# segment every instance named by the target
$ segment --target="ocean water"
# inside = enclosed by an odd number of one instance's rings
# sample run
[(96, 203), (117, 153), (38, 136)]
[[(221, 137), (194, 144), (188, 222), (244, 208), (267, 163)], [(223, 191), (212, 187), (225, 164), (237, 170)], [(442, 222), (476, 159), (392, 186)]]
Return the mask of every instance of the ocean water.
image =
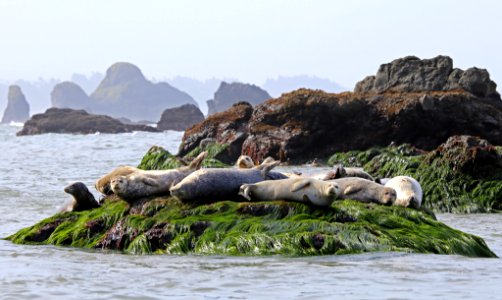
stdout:
[[(0, 239), (0, 299), (110, 299), (335, 299), (502, 299), (502, 261), (498, 259), (481, 259), (456, 256), (395, 253), (372, 253), (356, 255), (291, 258), (278, 256), (260, 257), (243, 257), (148, 255), (144, 256), (126, 255), (115, 252), (89, 251), (65, 247), (16, 245)], [(64, 135), (52, 134), (24, 137), (14, 136), (21, 127), (0, 125), (0, 237), (5, 237), (54, 213), (70, 198), (62, 189), (71, 181), (82, 181), (92, 188), (96, 179), (121, 164), (136, 165), (151, 145), (160, 145), (172, 152), (176, 151), (182, 136), (181, 132), (80, 135)], [(481, 236), (496, 254), (502, 257), (502, 214), (459, 215), (441, 214), (438, 218), (453, 227)]]

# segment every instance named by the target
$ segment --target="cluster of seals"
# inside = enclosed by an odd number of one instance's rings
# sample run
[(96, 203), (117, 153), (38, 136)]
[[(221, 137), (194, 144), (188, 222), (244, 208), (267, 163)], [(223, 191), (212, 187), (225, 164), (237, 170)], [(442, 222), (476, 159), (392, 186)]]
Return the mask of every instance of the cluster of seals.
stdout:
[(386, 205), (393, 205), (396, 199), (396, 191), (392, 188), (383, 186), (373, 181), (367, 179), (355, 177), (348, 177), (326, 181), (329, 182), (337, 183), (341, 190), (340, 199), (351, 199), (367, 203), (371, 202)]
[(110, 187), (113, 193), (125, 200), (130, 201), (145, 197), (156, 195), (170, 195), (170, 188), (180, 182), (187, 176), (201, 167), (204, 159), (208, 153), (206, 152), (201, 152), (189, 165), (177, 169), (167, 170), (138, 170), (125, 176), (118, 176), (111, 178)]
[(267, 201), (280, 200), (300, 202), (311, 204), (324, 207), (331, 205), (333, 201), (339, 198), (341, 190), (337, 183), (328, 182), (310, 178), (288, 178), (290, 179), (274, 180), (269, 180), (260, 182), (253, 184), (247, 184), (241, 185), (239, 194), (248, 200)]
[(171, 194), (182, 200), (200, 200), (207, 199), (212, 201), (234, 199), (238, 196), (239, 189), (241, 185), (255, 183), (263, 181), (267, 179), (267, 175), (275, 166), (279, 164), (279, 161), (273, 161), (275, 162), (262, 164), (251, 169), (233, 168), (209, 168), (197, 170), (186, 177), (170, 189)]
[(83, 211), (92, 209), (100, 206), (93, 195), (88, 189), (84, 183), (80, 182), (75, 182), (65, 187), (64, 190), (67, 193), (73, 196), (70, 202), (64, 205), (60, 210), (60, 212)]

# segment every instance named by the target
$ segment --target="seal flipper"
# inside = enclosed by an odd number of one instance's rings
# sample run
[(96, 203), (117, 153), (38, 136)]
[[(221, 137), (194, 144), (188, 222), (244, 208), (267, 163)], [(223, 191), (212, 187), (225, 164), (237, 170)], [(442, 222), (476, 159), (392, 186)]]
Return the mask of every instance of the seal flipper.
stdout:
[(361, 187), (355, 187), (351, 185), (349, 185), (343, 192), (344, 195), (348, 195), (357, 193), (357, 192), (361, 191)]
[(205, 152), (201, 152), (196, 158), (195, 157), (192, 161), (186, 168), (190, 170), (196, 170), (200, 169), (205, 158), (207, 157), (208, 153), (207, 151), (203, 151)]
[(296, 192), (307, 187), (311, 184), (311, 182), (307, 180), (302, 180), (293, 184), (291, 188), (291, 192)]
[(145, 177), (146, 178), (142, 178), (142, 182), (146, 185), (153, 186), (158, 186), (158, 182), (151, 178)]
[(275, 167), (281, 162), (279, 161), (273, 161), (273, 162), (265, 164), (262, 163), (262, 164), (256, 167), (254, 167), (261, 171), (261, 174), (263, 178), (266, 178), (267, 174)]

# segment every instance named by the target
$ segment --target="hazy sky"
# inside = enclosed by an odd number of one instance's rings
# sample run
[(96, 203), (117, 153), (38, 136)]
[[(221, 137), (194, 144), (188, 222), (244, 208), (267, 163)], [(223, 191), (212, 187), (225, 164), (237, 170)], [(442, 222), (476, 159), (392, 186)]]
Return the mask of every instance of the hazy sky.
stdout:
[(242, 81), (260, 84), (266, 79), (283, 75), (305, 74), (328, 78), (350, 88), (360, 79), (375, 72), (380, 64), (407, 55), (429, 58), (441, 54), (452, 56), (455, 67), (466, 68), (475, 66), (488, 69), (494, 80), (502, 87), (502, 1), (475, 0), (365, 1), (285, 1), (214, 1), (177, 1), (45, 0), (0, 0), (0, 76), (1, 80), (48, 78), (69, 79), (73, 72), (89, 74), (94, 71), (103, 72), (114, 62), (127, 61), (138, 65), (147, 77), (168, 78), (179, 75), (202, 79), (217, 77), (237, 78)]

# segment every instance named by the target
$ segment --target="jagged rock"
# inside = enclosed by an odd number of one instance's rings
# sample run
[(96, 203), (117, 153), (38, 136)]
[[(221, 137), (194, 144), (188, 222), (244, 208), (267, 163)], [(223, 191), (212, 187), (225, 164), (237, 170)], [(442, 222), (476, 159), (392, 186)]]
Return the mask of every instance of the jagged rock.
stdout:
[(11, 85), (9, 88), (8, 97), (8, 101), (7, 106), (4, 112), (1, 123), (20, 122), (25, 122), (29, 117), (29, 112), (30, 108), (28, 103), (25, 98), (24, 94), (22, 92), (20, 87), (16, 85)]
[(134, 120), (145, 120), (154, 121), (159, 120), (162, 112), (167, 108), (176, 107), (188, 103), (196, 105), (194, 99), (187, 94), (179, 90), (164, 82), (154, 83), (147, 80), (142, 73), (139, 68), (132, 64), (123, 62), (114, 64), (107, 70), (106, 75), (98, 87), (90, 96), (94, 102), (96, 106), (93, 111), (97, 113), (101, 113), (117, 117), (124, 117)]
[(399, 92), (447, 91), (461, 88), (480, 97), (487, 97), (500, 100), (500, 96), (496, 91), (496, 84), (490, 79), (489, 74), (485, 69), (471, 68), (465, 71), (453, 67), (453, 62), (451, 58), (447, 56), (440, 56), (430, 59), (420, 59), (414, 56), (408, 56), (406, 57), (397, 59), (389, 63), (381, 65), (375, 76), (369, 76), (357, 83), (354, 92), (361, 93), (380, 93), (392, 91)]
[(104, 115), (92, 115), (83, 110), (79, 110), (55, 108), (50, 108), (45, 113), (33, 115), (30, 120), (26, 121), (21, 131), (17, 133), (18, 136), (51, 133), (68, 133), (89, 134), (98, 132), (103, 133), (119, 133), (137, 131), (142, 131), (159, 132), (156, 128), (144, 125), (125, 125), (118, 120)]
[(253, 107), (248, 102), (240, 102), (235, 104), (228, 110), (208, 116), (208, 118), (185, 131), (178, 155), (183, 156), (187, 154), (191, 151), (200, 146), (202, 141), (215, 141), (221, 144), (228, 144), (229, 146), (226, 150), (226, 156), (217, 158), (228, 164), (233, 164), (240, 155), (242, 144), (248, 135), (248, 130), (247, 125), (253, 111)]
[(92, 101), (82, 88), (76, 84), (72, 82), (66, 81), (56, 85), (51, 93), (51, 102), (53, 107), (60, 108), (83, 109), (88, 112), (92, 112)]
[(197, 106), (190, 104), (186, 104), (179, 107), (172, 108), (164, 110), (161, 117), (159, 122), (157, 124), (157, 128), (160, 130), (170, 130), (183, 131), (204, 120), (204, 116)]
[(239, 83), (235, 82), (231, 83), (222, 82), (220, 86), (214, 95), (214, 100), (207, 100), (208, 110), (208, 115), (223, 111), (229, 108), (234, 104), (238, 102), (244, 101), (249, 103), (252, 105), (256, 105), (261, 103), (266, 100), (271, 98), (267, 92), (255, 85)]

